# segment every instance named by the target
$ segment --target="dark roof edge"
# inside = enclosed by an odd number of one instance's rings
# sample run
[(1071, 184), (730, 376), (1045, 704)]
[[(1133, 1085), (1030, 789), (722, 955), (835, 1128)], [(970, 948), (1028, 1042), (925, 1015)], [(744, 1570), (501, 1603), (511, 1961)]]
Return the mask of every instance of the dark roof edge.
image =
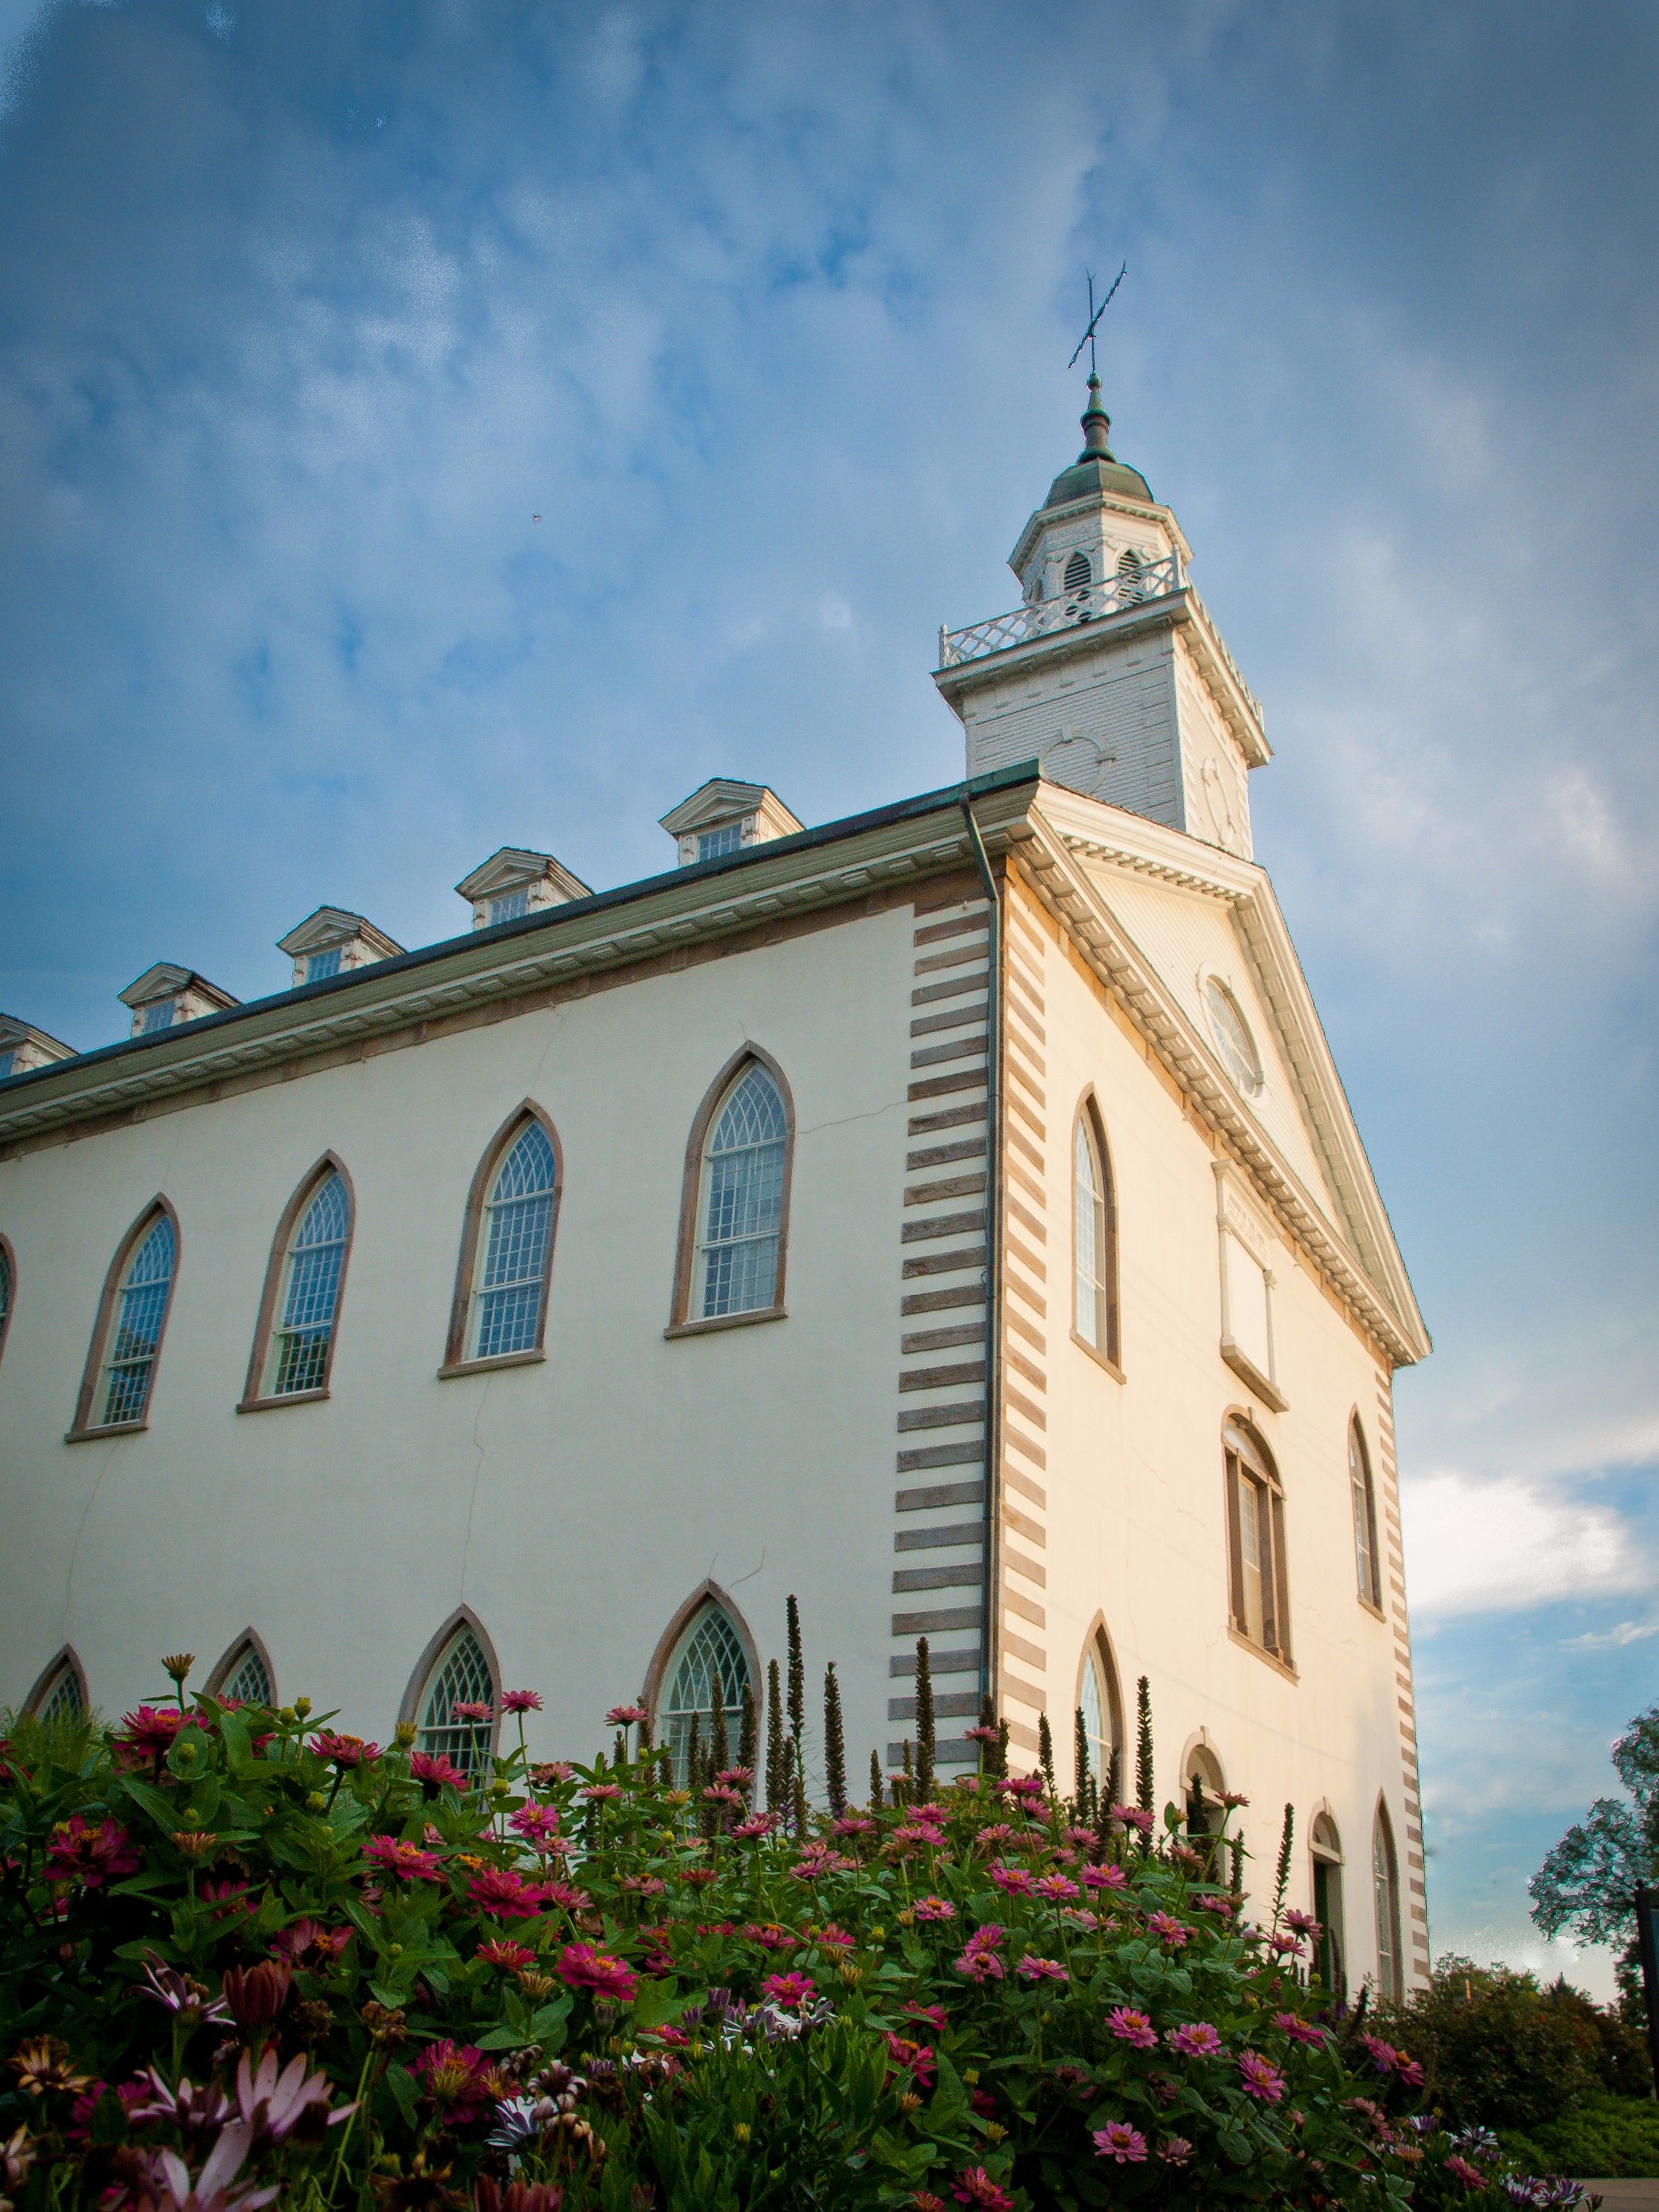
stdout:
[(302, 1004), (400, 972), (410, 972), (469, 946), (507, 940), (552, 928), (576, 915), (591, 915), (628, 905), (671, 884), (714, 878), (785, 854), (811, 851), (896, 823), (962, 805), (979, 795), (1039, 781), (1039, 763), (1032, 760), (783, 837), (743, 848), (738, 853), (686, 865), (505, 922), (411, 950), (341, 975), (243, 1002), (149, 1036), (124, 1038), (0, 1080), (0, 1097), (9, 1097), (35, 1080), (160, 1047), (182, 1036), (199, 1036), (280, 1006)]

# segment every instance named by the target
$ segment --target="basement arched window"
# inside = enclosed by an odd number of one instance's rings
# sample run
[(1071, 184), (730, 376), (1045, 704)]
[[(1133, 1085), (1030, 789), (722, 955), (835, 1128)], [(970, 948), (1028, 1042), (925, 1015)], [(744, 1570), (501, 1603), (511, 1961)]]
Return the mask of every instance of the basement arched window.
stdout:
[(1378, 1803), (1373, 1831), (1373, 1885), (1378, 1970), (1378, 1996), (1383, 2002), (1395, 2004), (1403, 2002), (1404, 1990), (1397, 1861), (1391, 1825), (1385, 1805)]
[(735, 1761), (739, 1742), (745, 1693), (753, 1690), (743, 1641), (725, 1608), (711, 1600), (694, 1616), (666, 1669), (659, 1711), (659, 1738), (671, 1754), (677, 1787), (686, 1786), (694, 1723), (700, 1747), (706, 1753), (714, 1739), (715, 1711), (723, 1715), (728, 1747)]
[[(486, 1770), (493, 1752), (498, 1692), (491, 1664), (477, 1633), (465, 1620), (459, 1624), (430, 1664), (417, 1700), (417, 1749), (429, 1755), (443, 1757), (471, 1779)], [(483, 1713), (464, 1711), (466, 1707), (483, 1708)]]

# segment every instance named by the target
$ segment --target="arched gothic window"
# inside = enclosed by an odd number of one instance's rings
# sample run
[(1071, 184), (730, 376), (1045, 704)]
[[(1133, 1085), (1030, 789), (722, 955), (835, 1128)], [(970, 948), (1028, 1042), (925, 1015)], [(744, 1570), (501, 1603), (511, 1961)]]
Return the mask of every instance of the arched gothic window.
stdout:
[(1276, 1468), (1261, 1440), (1238, 1423), (1229, 1423), (1224, 1434), (1224, 1460), (1230, 1543), (1232, 1622), (1236, 1630), (1261, 1649), (1288, 1663), (1290, 1656), (1288, 1592), (1285, 1553), (1283, 1496)]
[(140, 1219), (118, 1252), (106, 1279), (74, 1425), (74, 1432), (141, 1427), (146, 1420), (176, 1273), (179, 1242), (174, 1218), (165, 1200), (158, 1200)]
[(1385, 1806), (1379, 1802), (1374, 1823), (1372, 1854), (1374, 1899), (1378, 1966), (1378, 1996), (1384, 2002), (1396, 2004), (1403, 2002), (1404, 1990), (1397, 1863), (1391, 1826)]
[(344, 1173), (331, 1158), (295, 1195), (279, 1225), (262, 1304), (245, 1404), (318, 1395), (327, 1389), (352, 1224), (352, 1200)]
[(745, 1692), (752, 1690), (749, 1665), (742, 1640), (725, 1609), (711, 1599), (692, 1617), (663, 1675), (665, 1687), (659, 1700), (659, 1735), (671, 1753), (677, 1787), (686, 1786), (694, 1721), (700, 1743), (705, 1751), (712, 1741), (716, 1709), (724, 1714), (728, 1746), (735, 1759), (739, 1740)]
[(1330, 1815), (1321, 1813), (1314, 1820), (1311, 1834), (1313, 1915), (1319, 1925), (1314, 1963), (1317, 1975), (1334, 1996), (1341, 1997), (1346, 1990), (1346, 1951), (1342, 1890), (1342, 1856), (1339, 1833)]
[(251, 1632), (237, 1641), (210, 1677), (210, 1694), (229, 1704), (275, 1706), (275, 1686), (267, 1657)]
[[(492, 1755), (497, 1694), (492, 1666), (477, 1632), (464, 1620), (458, 1625), (431, 1663), (417, 1699), (417, 1749), (429, 1755), (445, 1757), (471, 1780), (486, 1771)], [(486, 1717), (459, 1712), (456, 1708), (467, 1705), (485, 1707)]]
[(1115, 1203), (1109, 1160), (1094, 1101), (1090, 1097), (1079, 1109), (1074, 1131), (1073, 1330), (1084, 1344), (1115, 1365), (1119, 1358)]
[(1115, 1669), (1103, 1632), (1097, 1630), (1085, 1644), (1079, 1686), (1078, 1709), (1081, 1711), (1091, 1778), (1103, 1791), (1112, 1778), (1112, 1764), (1121, 1742), (1121, 1708)]
[(1063, 589), (1068, 592), (1088, 588), (1092, 580), (1091, 565), (1088, 554), (1079, 550), (1073, 552), (1067, 559), (1063, 574)]
[(750, 1051), (711, 1095), (693, 1128), (693, 1153), (688, 1160), (689, 1237), (683, 1231), (680, 1279), (677, 1285), (675, 1322), (706, 1322), (781, 1310), (787, 1205), (790, 1111), (781, 1082), (773, 1069)]
[(1221, 1832), (1225, 1810), (1220, 1801), (1227, 1785), (1218, 1758), (1207, 1746), (1200, 1743), (1188, 1753), (1183, 1780), (1188, 1829), (1210, 1835)]
[(38, 1719), (46, 1723), (78, 1719), (87, 1711), (88, 1701), (85, 1680), (78, 1662), (71, 1650), (65, 1650), (52, 1663), (30, 1697), (29, 1709)]
[(1357, 1416), (1351, 1422), (1348, 1437), (1348, 1459), (1353, 1517), (1358, 1590), (1363, 1600), (1382, 1610), (1382, 1598), (1374, 1487), (1369, 1458)]
[(484, 1158), (470, 1199), (446, 1366), (537, 1352), (542, 1349), (560, 1184), (559, 1153), (554, 1132), (538, 1111), (527, 1106), (509, 1122)]
[(15, 1266), (10, 1246), (3, 1237), (0, 1237), (0, 1355), (3, 1355), (15, 1299)]

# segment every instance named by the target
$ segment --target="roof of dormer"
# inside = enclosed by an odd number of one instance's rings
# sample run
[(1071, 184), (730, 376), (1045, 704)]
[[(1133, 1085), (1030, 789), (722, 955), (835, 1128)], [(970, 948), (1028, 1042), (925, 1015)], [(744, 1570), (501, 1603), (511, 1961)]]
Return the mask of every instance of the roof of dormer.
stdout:
[(18, 1018), (0, 1012), (0, 1052), (15, 1049), (21, 1045), (28, 1044), (40, 1052), (46, 1060), (56, 1061), (76, 1056), (75, 1048)]
[(153, 964), (118, 995), (121, 1002), (135, 1009), (169, 997), (177, 997), (188, 990), (207, 1000), (215, 1009), (231, 1009), (241, 1004), (239, 1000), (198, 974), (176, 964), (163, 962)]
[(405, 950), (362, 915), (323, 905), (276, 943), (278, 950), (295, 958), (360, 938), (380, 957), (392, 957)]
[(552, 855), (524, 848), (502, 848), (455, 885), (458, 895), (472, 901), (484, 900), (544, 878), (550, 881), (566, 901), (590, 896), (592, 890)]
[(689, 835), (750, 813), (757, 815), (760, 825), (769, 838), (798, 834), (804, 826), (769, 787), (736, 780), (713, 777), (660, 819), (660, 826), (672, 836)]

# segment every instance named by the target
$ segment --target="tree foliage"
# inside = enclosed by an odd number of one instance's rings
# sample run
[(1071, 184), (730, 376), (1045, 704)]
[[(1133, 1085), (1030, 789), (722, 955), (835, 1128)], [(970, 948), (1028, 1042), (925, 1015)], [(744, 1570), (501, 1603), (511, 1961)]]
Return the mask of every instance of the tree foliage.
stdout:
[(1534, 1921), (1547, 1936), (1565, 1931), (1583, 1942), (1620, 1946), (1620, 1983), (1629, 1997), (1638, 1990), (1633, 1904), (1638, 1885), (1659, 1883), (1659, 1705), (1636, 1717), (1612, 1747), (1612, 1763), (1628, 1796), (1596, 1799), (1583, 1820), (1574, 1824), (1550, 1852), (1529, 1885)]

